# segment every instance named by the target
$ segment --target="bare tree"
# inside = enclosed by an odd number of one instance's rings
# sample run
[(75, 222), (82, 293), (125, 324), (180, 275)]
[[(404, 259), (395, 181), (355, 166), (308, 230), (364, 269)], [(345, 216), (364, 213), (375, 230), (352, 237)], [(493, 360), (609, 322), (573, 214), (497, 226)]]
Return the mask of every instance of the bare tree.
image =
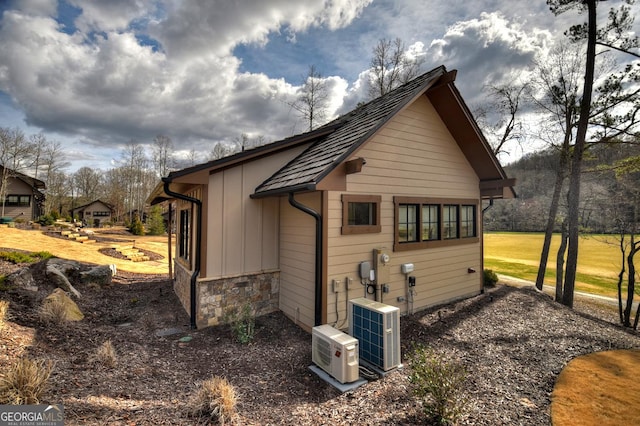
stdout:
[(172, 141), (168, 136), (162, 135), (158, 135), (154, 138), (152, 147), (153, 155), (152, 159), (154, 168), (158, 177), (163, 177), (168, 175), (173, 166), (173, 145)]
[(397, 87), (409, 81), (418, 75), (421, 63), (418, 59), (410, 57), (406, 49), (404, 42), (399, 38), (392, 40), (383, 38), (379, 40), (378, 44), (373, 48), (372, 52), (373, 56), (370, 63), (371, 71), (369, 85), (369, 94), (371, 98), (382, 96)]
[(2, 204), (2, 208), (0, 216), (4, 216), (5, 212), (5, 201), (8, 189), (9, 179), (15, 175), (15, 173), (19, 173), (32, 164), (33, 148), (20, 129), (0, 128), (0, 163), (3, 167), (0, 177), (0, 200)]
[(214, 146), (212, 150), (210, 151), (209, 155), (209, 159), (212, 160), (216, 160), (224, 157), (228, 155), (231, 151), (228, 146), (222, 143), (218, 142)]
[(522, 106), (528, 87), (528, 83), (523, 83), (512, 81), (499, 85), (491, 85), (486, 88), (489, 100), (480, 109), (476, 110), (477, 120), (489, 142), (492, 149), (495, 155), (503, 154), (509, 154), (510, 150), (507, 147), (511, 141), (520, 142), (523, 137), (523, 125), (520, 119)]
[(638, 48), (638, 37), (627, 37), (632, 28), (633, 18), (629, 13), (629, 8), (623, 4), (618, 10), (610, 9), (608, 23), (599, 29), (597, 25), (597, 0), (546, 0), (552, 12), (557, 15), (572, 9), (587, 10), (587, 22), (583, 24), (572, 26), (567, 33), (573, 41), (586, 41), (586, 54), (582, 95), (580, 103), (580, 113), (572, 152), (568, 199), (568, 241), (567, 258), (564, 279), (563, 304), (572, 307), (573, 301), (577, 268), (580, 221), (579, 219), (581, 170), (587, 145), (587, 133), (592, 117), (592, 102), (595, 73), (596, 46), (598, 43), (617, 50), (629, 52), (633, 48)]
[(41, 133), (31, 135), (29, 139), (32, 151), (33, 177), (39, 180), (39, 173), (42, 162), (43, 157), (48, 144), (46, 137)]
[(311, 131), (319, 125), (323, 123), (326, 117), (327, 105), (329, 94), (327, 85), (321, 73), (316, 69), (315, 65), (310, 65), (307, 74), (303, 79), (303, 83), (300, 89), (296, 101), (289, 105), (298, 112), (308, 125), (308, 130)]
[(74, 174), (74, 180), (76, 191), (76, 195), (79, 199), (79, 203), (83, 204), (94, 200), (98, 198), (99, 191), (102, 181), (103, 172), (100, 170), (85, 166), (77, 170)]
[[(581, 49), (572, 48), (565, 44), (559, 44), (544, 62), (536, 62), (537, 73), (532, 82), (531, 87), (535, 94), (532, 98), (534, 104), (540, 112), (544, 114), (545, 120), (550, 126), (549, 133), (553, 136), (549, 143), (553, 150), (557, 152), (558, 162), (553, 192), (546, 223), (545, 233), (536, 282), (536, 287), (542, 291), (553, 231), (555, 227), (563, 186), (568, 174), (568, 168), (570, 161), (570, 151), (578, 115), (578, 106), (580, 90), (580, 72), (582, 64), (583, 53)], [(564, 265), (564, 255), (566, 248), (566, 218), (562, 224), (561, 242), (558, 252), (556, 266)], [(556, 286), (556, 300), (561, 303), (563, 291), (563, 268), (559, 268), (557, 273)], [(563, 140), (558, 140), (559, 134)]]

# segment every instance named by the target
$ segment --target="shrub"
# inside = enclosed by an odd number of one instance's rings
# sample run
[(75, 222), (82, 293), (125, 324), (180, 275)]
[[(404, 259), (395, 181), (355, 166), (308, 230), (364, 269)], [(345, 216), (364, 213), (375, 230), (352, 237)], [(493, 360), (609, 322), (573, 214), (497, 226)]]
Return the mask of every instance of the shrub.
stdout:
[(57, 211), (53, 210), (48, 214), (53, 218), (54, 221), (60, 219), (61, 215)]
[(9, 302), (4, 300), (0, 300), (0, 331), (3, 327), (4, 329), (5, 321), (7, 320), (8, 316)]
[(27, 253), (15, 251), (0, 251), (0, 259), (2, 259), (15, 264), (22, 263), (33, 263), (53, 257), (51, 253), (44, 251), (32, 253)]
[(163, 235), (166, 231), (162, 215), (161, 206), (157, 205), (151, 208), (147, 221), (147, 229), (149, 235)]
[(105, 366), (111, 368), (115, 367), (117, 363), (117, 354), (114, 348), (110, 339), (99, 346), (94, 353), (90, 357), (89, 361), (93, 363), (97, 363)]
[(423, 400), (423, 408), (430, 421), (436, 424), (456, 424), (462, 415), (467, 401), (464, 392), (464, 385), (466, 377), (466, 370), (461, 363), (444, 359), (429, 348), (418, 346), (415, 350), (410, 360), (412, 371), (408, 379), (414, 385), (414, 394)]
[(222, 425), (232, 422), (236, 414), (236, 410), (237, 398), (235, 389), (227, 379), (216, 376), (203, 382), (194, 400), (194, 414), (198, 416), (207, 416), (212, 422), (216, 422)]
[(25, 357), (20, 359), (12, 366), (8, 369), (0, 379), (0, 404), (21, 405), (36, 404), (40, 404), (40, 399), (47, 387), (49, 378), (53, 367), (53, 361), (36, 361)]
[(37, 223), (38, 223), (43, 226), (50, 226), (54, 224), (55, 223), (55, 219), (50, 215), (43, 215), (38, 218)]
[(498, 277), (496, 273), (492, 270), (488, 269), (484, 269), (483, 274), (484, 286), (491, 287), (495, 286), (498, 281)]
[(142, 236), (145, 232), (144, 231), (144, 227), (141, 220), (138, 214), (136, 214), (132, 222), (129, 227), (130, 232), (134, 235)]
[(41, 321), (47, 324), (61, 325), (67, 322), (67, 311), (65, 305), (58, 299), (52, 299), (45, 302), (41, 307), (39, 312), (39, 316)]
[(253, 340), (255, 331), (255, 319), (252, 313), (250, 304), (246, 303), (242, 308), (239, 313), (237, 309), (234, 309), (229, 312), (225, 321), (230, 324), (231, 330), (233, 335), (238, 342), (242, 344), (247, 344)]

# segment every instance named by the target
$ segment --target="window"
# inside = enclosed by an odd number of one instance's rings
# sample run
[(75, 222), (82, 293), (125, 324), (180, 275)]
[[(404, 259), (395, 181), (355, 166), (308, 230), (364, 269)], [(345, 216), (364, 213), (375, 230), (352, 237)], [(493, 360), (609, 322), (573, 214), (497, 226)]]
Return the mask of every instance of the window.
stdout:
[(394, 197), (396, 220), (396, 232), (394, 250), (399, 251), (456, 244), (460, 244), (478, 242), (477, 227), (477, 214), (478, 202), (474, 200), (460, 200), (401, 197)]
[(342, 234), (376, 233), (381, 231), (381, 227), (379, 219), (380, 215), (381, 196), (359, 195), (352, 195), (342, 194), (343, 211), (342, 228)]
[(444, 232), (443, 239), (453, 239), (458, 238), (458, 205), (443, 205), (443, 224)]
[(109, 216), (109, 212), (107, 211), (94, 211), (93, 214), (94, 217), (105, 217)]
[(461, 238), (476, 237), (476, 222), (475, 218), (476, 210), (475, 206), (471, 205), (462, 205), (461, 208), (460, 230)]
[(404, 204), (399, 207), (398, 221), (399, 239), (400, 242), (413, 242), (418, 241), (416, 222), (418, 205)]
[(179, 257), (189, 261), (190, 255), (190, 210), (185, 209), (180, 211), (179, 222), (179, 230), (178, 253)]
[(5, 206), (15, 206), (28, 207), (30, 204), (31, 196), (29, 195), (8, 195), (5, 200)]

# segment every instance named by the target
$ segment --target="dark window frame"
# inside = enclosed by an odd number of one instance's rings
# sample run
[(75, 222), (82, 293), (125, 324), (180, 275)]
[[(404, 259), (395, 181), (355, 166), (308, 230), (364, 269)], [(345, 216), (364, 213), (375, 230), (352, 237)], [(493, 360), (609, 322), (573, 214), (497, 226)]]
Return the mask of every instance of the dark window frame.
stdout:
[(186, 262), (190, 262), (191, 249), (190, 245), (191, 241), (191, 224), (192, 214), (191, 209), (183, 209), (179, 211), (179, 220), (178, 227), (179, 231), (178, 238), (178, 257)]
[[(5, 206), (10, 207), (27, 207), (31, 205), (31, 195), (25, 194), (10, 194), (5, 197)], [(11, 200), (15, 198), (15, 201)]]
[[(342, 223), (341, 232), (343, 235), (372, 233), (381, 233), (380, 213), (381, 196), (369, 195), (347, 194), (342, 194)], [(349, 224), (349, 204), (352, 203), (372, 204), (371, 219), (372, 223), (365, 225), (357, 225)]]
[[(480, 241), (478, 233), (479, 227), (479, 201), (474, 199), (453, 199), (394, 196), (394, 227), (395, 231), (394, 240), (394, 251), (404, 251), (476, 243)], [(407, 239), (401, 234), (401, 215), (401, 208), (408, 205), (414, 206), (417, 214), (415, 219), (416, 233), (417, 238), (413, 241), (402, 241)], [(433, 220), (425, 220), (424, 215), (426, 211), (424, 207), (432, 208), (437, 205), (438, 219), (438, 235), (432, 239), (425, 239), (423, 225), (428, 224), (433, 225)], [(445, 211), (452, 207), (455, 214), (455, 236), (453, 237), (445, 232)], [(472, 211), (472, 218), (466, 218), (466, 228), (461, 225), (463, 209), (467, 215)], [(471, 231), (473, 235), (462, 235), (463, 228), (468, 230), (469, 224), (473, 225)]]

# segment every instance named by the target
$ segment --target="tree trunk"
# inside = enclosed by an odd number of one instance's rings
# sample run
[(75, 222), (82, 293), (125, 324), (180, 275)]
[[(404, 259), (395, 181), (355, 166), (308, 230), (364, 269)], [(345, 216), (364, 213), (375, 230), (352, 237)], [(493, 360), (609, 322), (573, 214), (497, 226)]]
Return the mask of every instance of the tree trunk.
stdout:
[(626, 265), (626, 251), (624, 247), (625, 235), (622, 231), (620, 238), (621, 262), (621, 270), (618, 275), (617, 292), (618, 290), (618, 307), (620, 322), (622, 324), (624, 324), (622, 294), (622, 284), (626, 270), (625, 263)]
[(596, 32), (596, 0), (585, 0), (588, 10), (588, 36), (583, 96), (581, 100), (580, 113), (575, 142), (569, 183), (568, 224), (568, 249), (562, 303), (567, 306), (573, 307), (574, 292), (577, 268), (579, 235), (579, 214), (581, 169), (583, 157), (586, 145), (586, 135), (588, 126), (592, 94), (594, 75)]
[(557, 252), (556, 261), (556, 285), (555, 300), (560, 303), (563, 299), (563, 274), (562, 274), (564, 263), (564, 256), (566, 251), (567, 245), (567, 224), (566, 219), (562, 222), (562, 226), (560, 238), (561, 238), (560, 245)]
[(634, 256), (640, 249), (640, 245), (636, 245), (633, 233), (631, 236), (631, 249), (627, 258), (628, 272), (627, 299), (625, 308), (623, 314), (623, 325), (626, 327), (631, 327), (631, 318), (635, 288), (635, 273)]
[[(566, 177), (566, 168), (568, 164), (568, 154), (569, 142), (571, 138), (571, 133), (570, 126), (566, 128), (564, 140), (557, 171), (553, 194), (546, 225), (543, 245), (536, 282), (536, 286), (538, 290), (542, 290), (550, 248), (556, 218), (563, 184)], [(557, 269), (557, 275), (562, 275), (562, 269)], [(564, 229), (561, 237), (564, 241)], [(560, 302), (562, 299), (555, 298)]]

